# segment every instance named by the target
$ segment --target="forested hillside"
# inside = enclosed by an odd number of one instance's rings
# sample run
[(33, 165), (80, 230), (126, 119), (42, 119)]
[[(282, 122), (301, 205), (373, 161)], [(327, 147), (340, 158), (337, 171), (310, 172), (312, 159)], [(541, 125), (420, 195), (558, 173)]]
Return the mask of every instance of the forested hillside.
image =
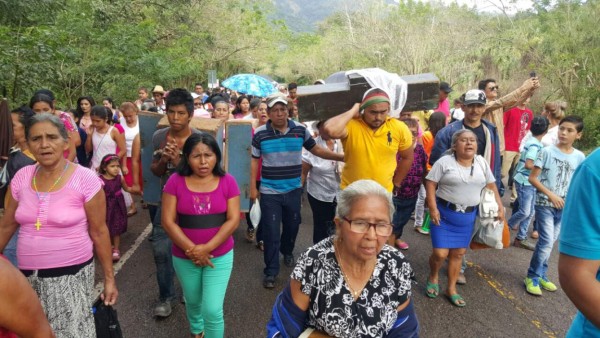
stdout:
[[(355, 68), (378, 67), (401, 74), (431, 72), (454, 86), (456, 95), (476, 86), (478, 80), (489, 77), (496, 78), (502, 93), (506, 93), (527, 78), (530, 71), (535, 70), (541, 79), (542, 87), (534, 97), (532, 106), (537, 113), (546, 100), (566, 100), (570, 106), (567, 112), (583, 116), (586, 122), (583, 145), (589, 148), (600, 144), (600, 35), (596, 26), (600, 11), (600, 1), (558, 0), (551, 6), (544, 0), (536, 0), (533, 10), (513, 16), (481, 13), (464, 7), (406, 1), (394, 6), (383, 0), (356, 1), (357, 10), (347, 11), (342, 5), (352, 1), (282, 0), (94, 0), (0, 0), (0, 87), (6, 87), (12, 105), (26, 102), (35, 89), (45, 87), (54, 90), (62, 107), (71, 107), (79, 96), (84, 94), (96, 97), (111, 96), (118, 102), (134, 98), (138, 86), (160, 84), (168, 88), (183, 86), (190, 88), (197, 81), (207, 81), (206, 70), (215, 69), (221, 80), (240, 72), (254, 72), (266, 74), (283, 82), (295, 81), (306, 84), (337, 71)], [(286, 25), (287, 18), (277, 14), (283, 10), (303, 22), (320, 22), (315, 31), (300, 33)]]

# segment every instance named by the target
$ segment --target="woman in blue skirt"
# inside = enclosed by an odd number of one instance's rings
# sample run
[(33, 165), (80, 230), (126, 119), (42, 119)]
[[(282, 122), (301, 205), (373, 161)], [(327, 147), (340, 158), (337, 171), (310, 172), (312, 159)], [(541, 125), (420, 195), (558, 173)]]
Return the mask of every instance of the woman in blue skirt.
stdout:
[(504, 222), (504, 212), (501, 200), (495, 184), (495, 179), (488, 163), (483, 157), (477, 154), (477, 135), (469, 129), (463, 129), (456, 132), (452, 138), (452, 146), (446, 155), (437, 160), (426, 178), (427, 205), (430, 211), (431, 221), (435, 226), (430, 228), (433, 250), (429, 260), (430, 272), (427, 284), (427, 295), (431, 298), (435, 298), (439, 293), (439, 270), (446, 259), (448, 259), (448, 285), (445, 295), (454, 306), (464, 307), (466, 303), (456, 290), (456, 282), (458, 277), (463, 256), (470, 242), (476, 217), (482, 189), (486, 187), (494, 191), (499, 208), (500, 221)]

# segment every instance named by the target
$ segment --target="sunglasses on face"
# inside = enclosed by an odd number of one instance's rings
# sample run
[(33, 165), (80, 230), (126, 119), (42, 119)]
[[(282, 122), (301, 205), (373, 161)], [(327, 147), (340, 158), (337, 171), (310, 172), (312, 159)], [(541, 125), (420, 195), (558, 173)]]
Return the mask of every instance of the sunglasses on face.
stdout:
[(489, 87), (488, 90), (495, 91), (499, 90), (499, 86), (492, 86), (494, 87)]

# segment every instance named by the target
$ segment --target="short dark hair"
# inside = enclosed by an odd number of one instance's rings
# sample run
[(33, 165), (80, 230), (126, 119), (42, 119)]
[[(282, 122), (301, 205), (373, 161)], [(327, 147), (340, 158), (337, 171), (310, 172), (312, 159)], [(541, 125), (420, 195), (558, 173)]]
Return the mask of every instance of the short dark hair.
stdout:
[(297, 83), (293, 82), (292, 82), (288, 84), (288, 91), (294, 89), (296, 89), (298, 87)]
[(192, 116), (194, 111), (194, 100), (190, 92), (183, 88), (175, 88), (169, 92), (166, 98), (166, 110), (168, 111), (170, 106), (181, 105), (185, 106), (189, 116)]
[(35, 116), (35, 112), (29, 107), (25, 105), (19, 107), (12, 110), (11, 113), (13, 114), (17, 114), (19, 117), (19, 122), (26, 128), (30, 123), (33, 116)]
[(182, 151), (183, 155), (176, 169), (177, 173), (182, 176), (190, 176), (194, 173), (188, 162), (188, 160), (192, 150), (200, 143), (204, 144), (210, 148), (213, 153), (215, 153), (217, 160), (212, 172), (214, 176), (223, 177), (226, 173), (221, 166), (222, 155), (218, 144), (215, 138), (209, 134), (205, 133), (194, 133), (189, 136), (184, 144)]
[(401, 120), (410, 128), (419, 128), (419, 124), (416, 119), (411, 118), (407, 118), (409, 119)]
[(584, 122), (582, 118), (578, 116), (573, 115), (569, 115), (564, 118), (560, 121), (559, 126), (566, 122), (573, 123), (575, 126), (578, 133), (582, 132), (584, 127)]
[(543, 134), (547, 132), (549, 125), (549, 121), (546, 117), (542, 116), (535, 116), (531, 122), (531, 126), (530, 130), (533, 136), (538, 136)]
[(194, 86), (197, 87), (195, 86), (199, 86), (203, 87), (202, 83), (198, 82), (197, 83), (196, 82)]
[(487, 84), (492, 82), (495, 83), (496, 83), (496, 80), (494, 79), (489, 78), (484, 80), (479, 81), (478, 85), (478, 89), (481, 90), (485, 90), (487, 86)]
[(259, 106), (262, 101), (258, 98), (254, 98), (250, 100), (250, 110), (252, 110), (259, 107)]

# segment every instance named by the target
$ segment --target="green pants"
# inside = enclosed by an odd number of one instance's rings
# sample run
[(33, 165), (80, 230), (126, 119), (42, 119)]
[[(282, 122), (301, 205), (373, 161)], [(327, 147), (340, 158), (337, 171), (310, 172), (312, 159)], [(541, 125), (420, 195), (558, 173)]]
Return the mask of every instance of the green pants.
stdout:
[(190, 332), (193, 334), (198, 334), (204, 331), (206, 338), (222, 338), (224, 335), (224, 322), (223, 307), (226, 291), (232, 270), (234, 257), (233, 250), (224, 255), (210, 260), (215, 268), (197, 266), (190, 260), (173, 256), (173, 265), (183, 290), (185, 298), (186, 313), (190, 326)]

